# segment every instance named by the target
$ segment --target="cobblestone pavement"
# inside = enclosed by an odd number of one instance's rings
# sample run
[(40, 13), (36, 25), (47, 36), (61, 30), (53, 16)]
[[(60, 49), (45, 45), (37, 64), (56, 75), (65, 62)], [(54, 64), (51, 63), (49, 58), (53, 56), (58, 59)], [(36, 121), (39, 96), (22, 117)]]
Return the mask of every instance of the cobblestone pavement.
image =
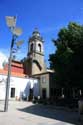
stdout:
[(54, 109), (50, 107), (50, 108), (46, 106), (37, 104), (32, 104), (31, 102), (15, 101), (10, 101), (9, 104), (9, 108), (8, 112), (3, 112), (4, 106), (4, 102), (2, 101), (0, 101), (0, 125), (81, 125), (83, 124), (78, 121), (78, 112), (71, 112), (60, 110)]

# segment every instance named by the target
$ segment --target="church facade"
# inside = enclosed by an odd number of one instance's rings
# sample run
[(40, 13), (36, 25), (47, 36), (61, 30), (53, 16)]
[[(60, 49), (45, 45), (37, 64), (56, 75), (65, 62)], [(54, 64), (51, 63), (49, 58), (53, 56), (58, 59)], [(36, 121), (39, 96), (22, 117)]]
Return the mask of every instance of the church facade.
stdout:
[[(53, 71), (49, 70), (47, 70), (44, 58), (44, 41), (39, 32), (37, 28), (36, 27), (28, 41), (28, 51), (26, 59), (21, 62), (14, 60), (12, 60), (11, 67), (10, 87), (9, 92), (9, 96), (10, 100), (12, 98), (21, 99), (23, 96), (27, 97), (28, 100), (34, 98), (32, 97), (36, 97), (40, 96), (42, 98), (50, 98), (51, 94), (52, 83), (53, 83), (52, 79), (53, 75)], [(7, 77), (8, 65), (7, 63), (4, 67), (4, 69), (0, 69), (0, 99), (4, 99), (5, 97), (6, 81)]]

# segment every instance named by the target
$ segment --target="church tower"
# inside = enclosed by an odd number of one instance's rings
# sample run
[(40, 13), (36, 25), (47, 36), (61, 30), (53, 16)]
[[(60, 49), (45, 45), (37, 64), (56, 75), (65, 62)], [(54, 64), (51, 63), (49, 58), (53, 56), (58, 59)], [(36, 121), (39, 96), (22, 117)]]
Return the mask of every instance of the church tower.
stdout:
[(40, 34), (37, 28), (35, 28), (35, 29), (32, 34), (33, 35), (29, 38), (28, 45), (28, 61), (29, 59), (28, 67), (30, 74), (30, 75), (37, 74), (41, 73), (46, 71), (46, 68), (44, 58), (44, 50), (43, 43), (44, 43), (43, 39)]

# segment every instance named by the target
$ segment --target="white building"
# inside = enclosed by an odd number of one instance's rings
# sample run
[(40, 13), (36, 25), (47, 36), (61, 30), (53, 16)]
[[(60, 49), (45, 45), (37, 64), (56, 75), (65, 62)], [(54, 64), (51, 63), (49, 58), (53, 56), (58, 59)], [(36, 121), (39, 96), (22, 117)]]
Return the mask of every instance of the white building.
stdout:
[[(33, 96), (37, 97), (39, 94), (38, 80), (36, 79), (28, 78), (23, 74), (18, 73), (16, 74), (13, 72), (10, 78), (10, 82), (9, 93), (9, 99), (10, 99), (14, 98), (18, 100), (22, 98), (23, 97), (27, 97), (27, 100), (31, 95), (31, 90), (33, 90)], [(7, 72), (7, 71), (0, 69), (0, 100), (4, 100), (5, 98), (6, 86)]]

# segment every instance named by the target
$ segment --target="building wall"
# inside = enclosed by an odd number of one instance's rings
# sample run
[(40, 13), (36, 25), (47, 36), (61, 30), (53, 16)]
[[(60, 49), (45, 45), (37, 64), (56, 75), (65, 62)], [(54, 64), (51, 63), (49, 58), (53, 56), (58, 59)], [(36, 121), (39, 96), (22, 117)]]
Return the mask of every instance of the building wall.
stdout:
[(13, 72), (23, 73), (24, 71), (24, 69), (22, 68), (12, 66), (11, 71), (12, 69), (12, 73)]
[[(44, 56), (40, 54), (36, 53), (34, 53), (35, 55), (33, 58), (32, 71), (32, 75), (37, 74), (38, 74), (42, 73), (46, 71), (46, 66), (44, 60)], [(40, 67), (39, 69), (38, 65), (33, 61), (35, 60), (39, 63)], [(40, 68), (41, 68), (41, 69), (40, 70)]]
[(50, 83), (49, 78), (49, 74), (42, 74), (40, 78), (40, 94), (42, 98), (42, 89), (46, 89), (46, 98), (49, 98), (50, 94), (49, 96), (49, 81)]
[[(9, 96), (10, 100), (11, 98), (11, 88), (15, 88), (15, 98), (20, 98), (22, 94), (24, 94), (28, 97), (29, 96), (29, 92), (30, 88), (34, 88), (34, 93), (33, 91), (34, 96), (38, 96), (39, 95), (39, 91), (38, 84), (39, 84), (37, 79), (25, 78), (15, 77), (11, 77), (10, 79), (10, 83)], [(0, 100), (5, 99), (6, 84), (6, 80), (7, 76), (5, 75), (0, 75)]]

